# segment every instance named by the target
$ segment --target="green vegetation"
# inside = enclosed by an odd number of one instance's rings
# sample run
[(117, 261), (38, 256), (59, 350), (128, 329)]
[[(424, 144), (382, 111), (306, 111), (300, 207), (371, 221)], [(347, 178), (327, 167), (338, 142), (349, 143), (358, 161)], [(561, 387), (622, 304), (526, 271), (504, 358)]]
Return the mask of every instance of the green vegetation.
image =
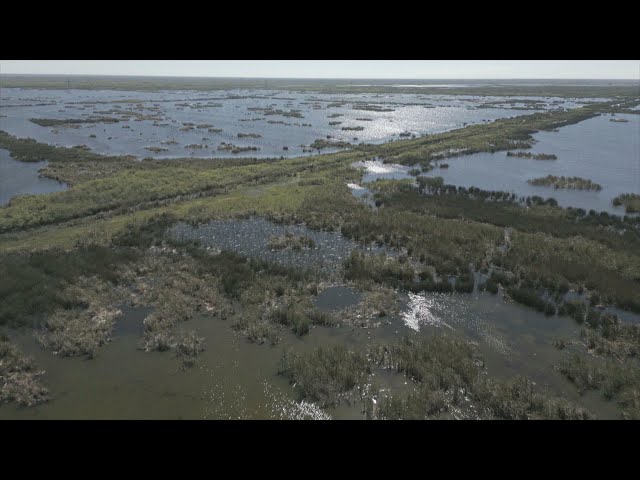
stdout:
[(554, 315), (556, 312), (556, 308), (552, 303), (545, 301), (540, 297), (540, 293), (529, 288), (523, 287), (518, 288), (512, 287), (507, 290), (510, 297), (517, 302), (529, 306), (546, 315)]
[(566, 189), (589, 190), (593, 190), (598, 191), (602, 189), (602, 186), (587, 179), (579, 177), (565, 177), (563, 176), (559, 177), (551, 175), (546, 175), (548, 176), (528, 180), (529, 184), (537, 186), (551, 186), (556, 189)]
[[(588, 285), (599, 292), (608, 302), (615, 303), (624, 308), (640, 311), (640, 298), (637, 286), (640, 259), (637, 254), (640, 247), (640, 234), (633, 226), (635, 221), (631, 218), (624, 219), (606, 214), (590, 215), (575, 209), (563, 209), (540, 202), (531, 202), (531, 208), (523, 209), (513, 200), (511, 194), (445, 186), (428, 186), (425, 179), (424, 190), (430, 195), (421, 195), (418, 189), (411, 188), (404, 182), (385, 181), (386, 188), (375, 194), (382, 206), (375, 218), (367, 221), (365, 230), (342, 227), (343, 233), (366, 242), (379, 240), (381, 244), (406, 247), (422, 263), (434, 267), (440, 275), (462, 273), (471, 262), (476, 270), (487, 268), (492, 264), (516, 275), (517, 282), (528, 288), (547, 289), (559, 292), (569, 284), (577, 288)], [(505, 245), (505, 229), (513, 229)], [(385, 236), (372, 234), (385, 231)], [(376, 188), (379, 182), (374, 182), (371, 187)], [(624, 230), (622, 235), (614, 232)]]
[(61, 250), (53, 249), (28, 254), (2, 255), (0, 263), (0, 325), (16, 326), (25, 324), (33, 318), (41, 320), (58, 309), (70, 309), (86, 305), (79, 298), (65, 291), (65, 286), (83, 276), (88, 277), (96, 276), (104, 282), (113, 282), (117, 279), (116, 270), (118, 266), (134, 259), (131, 253), (122, 250), (92, 245), (66, 252)]
[(618, 206), (623, 205), (627, 213), (640, 213), (640, 194), (627, 193), (618, 196), (613, 199), (613, 205)]
[(372, 347), (371, 355), (373, 362), (385, 368), (394, 370), (412, 379), (412, 387), (407, 393), (382, 397), (375, 406), (370, 402), (367, 412), (369, 418), (386, 419), (417, 419), (438, 418), (445, 414), (457, 414), (465, 418), (509, 419), (588, 419), (594, 417), (585, 410), (574, 406), (563, 400), (552, 398), (536, 391), (532, 382), (522, 376), (506, 383), (481, 376), (484, 363), (469, 343), (445, 336), (422, 339), (407, 337), (395, 344)]
[(369, 372), (369, 368), (366, 356), (360, 353), (352, 351), (342, 346), (320, 347), (310, 354), (305, 355), (290, 351), (283, 352), (279, 374), (288, 378), (291, 383), (295, 385), (302, 398), (318, 403), (324, 407), (337, 405), (341, 402), (353, 398), (355, 389), (364, 383)]
[(356, 282), (366, 287), (372, 282), (383, 284), (396, 288), (412, 289), (415, 274), (413, 269), (408, 263), (398, 261), (392, 257), (388, 257), (383, 254), (377, 255), (367, 255), (358, 251), (354, 251), (349, 259), (346, 260), (344, 266), (344, 273), (345, 279)]
[(593, 361), (577, 354), (573, 354), (565, 358), (558, 367), (560, 372), (577, 387), (580, 391), (599, 390), (605, 398), (616, 400), (622, 409), (622, 416), (626, 419), (640, 419), (640, 368), (636, 365), (632, 365), (628, 362), (621, 363), (615, 360)]

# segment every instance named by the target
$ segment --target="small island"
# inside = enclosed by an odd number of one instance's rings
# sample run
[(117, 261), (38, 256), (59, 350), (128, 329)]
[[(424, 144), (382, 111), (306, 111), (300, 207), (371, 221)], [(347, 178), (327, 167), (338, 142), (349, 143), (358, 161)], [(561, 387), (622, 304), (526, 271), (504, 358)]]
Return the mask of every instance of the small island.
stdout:
[(315, 248), (315, 244), (314, 240), (308, 237), (300, 235), (294, 235), (290, 232), (287, 232), (283, 235), (275, 236), (271, 237), (268, 243), (269, 248), (279, 250), (290, 248), (297, 250), (301, 250), (305, 247), (310, 249)]
[(618, 196), (613, 199), (613, 206), (624, 206), (626, 213), (640, 213), (640, 194), (630, 193), (626, 193)]
[(551, 186), (557, 189), (565, 189), (588, 190), (599, 191), (602, 189), (601, 185), (595, 183), (590, 180), (579, 177), (567, 177), (563, 176), (559, 177), (551, 175), (547, 176), (528, 180), (529, 184), (537, 186)]
[(319, 150), (327, 148), (346, 148), (351, 146), (351, 144), (347, 142), (341, 141), (333, 141), (322, 139), (317, 139), (308, 146), (312, 149), (317, 149)]
[(537, 160), (556, 160), (557, 156), (553, 154), (536, 154), (528, 152), (516, 152), (508, 151), (507, 156), (532, 159)]
[(251, 146), (237, 146), (230, 143), (222, 142), (217, 148), (218, 151), (229, 151), (235, 154), (244, 152), (249, 151), (255, 151), (259, 150), (259, 147)]
[(168, 151), (168, 149), (163, 147), (151, 146), (146, 146), (145, 149), (154, 153), (158, 153)]

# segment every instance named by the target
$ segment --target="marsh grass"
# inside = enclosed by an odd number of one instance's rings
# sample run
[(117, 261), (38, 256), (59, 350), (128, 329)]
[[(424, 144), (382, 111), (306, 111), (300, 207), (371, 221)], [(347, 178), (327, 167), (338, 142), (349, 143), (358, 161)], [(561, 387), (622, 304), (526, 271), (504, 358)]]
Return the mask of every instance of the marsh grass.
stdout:
[(345, 279), (352, 281), (366, 288), (370, 287), (372, 282), (389, 286), (393, 288), (399, 288), (412, 289), (414, 284), (415, 273), (413, 269), (409, 264), (400, 262), (395, 258), (387, 256), (383, 254), (377, 255), (367, 255), (361, 252), (353, 251), (350, 257), (344, 263), (344, 275)]
[(86, 303), (76, 296), (68, 294), (67, 286), (82, 277), (95, 276), (108, 284), (115, 284), (118, 280), (117, 267), (137, 258), (136, 254), (129, 251), (91, 245), (68, 251), (54, 249), (26, 254), (9, 254), (1, 256), (0, 267), (0, 323), (13, 326), (37, 323), (59, 309), (86, 308)]
[(637, 364), (631, 364), (627, 362), (622, 363), (616, 360), (587, 359), (584, 355), (575, 353), (565, 356), (558, 367), (559, 371), (582, 392), (593, 390), (600, 391), (606, 399), (617, 401), (621, 409), (622, 417), (628, 419), (640, 419), (640, 369)]
[(196, 358), (205, 349), (205, 338), (200, 336), (195, 331), (191, 330), (190, 331), (181, 333), (177, 338), (174, 347), (176, 355), (181, 358), (183, 367), (188, 368), (195, 366)]
[(377, 322), (384, 317), (391, 317), (399, 314), (400, 310), (400, 304), (399, 297), (394, 289), (380, 285), (373, 285), (363, 292), (362, 300), (358, 304), (339, 313), (340, 317), (346, 324), (358, 327), (367, 328), (375, 327)]
[(370, 358), (376, 364), (384, 368), (394, 370), (410, 378), (414, 384), (410, 392), (381, 397), (375, 406), (368, 406), (369, 418), (384, 419), (418, 419), (437, 418), (446, 413), (454, 416), (463, 414), (463, 418), (512, 419), (588, 419), (593, 417), (590, 413), (563, 400), (550, 397), (536, 390), (532, 381), (521, 376), (507, 382), (485, 377), (482, 373), (484, 369), (484, 362), (470, 343), (456, 338), (441, 335), (427, 338), (406, 337), (394, 344), (373, 346), (370, 350)]
[(63, 356), (74, 356), (85, 355), (89, 358), (94, 358), (100, 348), (111, 340), (111, 335), (115, 321), (121, 314), (121, 310), (101, 308), (97, 310), (92, 309), (86, 310), (79, 309), (59, 310), (44, 321), (44, 331), (38, 335), (38, 341), (46, 348), (50, 350), (55, 354)]
[(0, 334), (0, 404), (14, 402), (21, 406), (30, 407), (45, 402), (50, 399), (48, 390), (41, 382), (41, 376), (45, 373), (36, 369), (33, 360), (22, 353), (19, 348), (12, 344), (7, 336)]
[(509, 287), (506, 291), (513, 300), (524, 305), (527, 305), (548, 316), (556, 315), (556, 308), (553, 303), (546, 301), (541, 297), (540, 293), (530, 288), (522, 287)]
[(312, 319), (308, 313), (301, 308), (290, 304), (291, 305), (282, 306), (275, 309), (271, 312), (270, 319), (272, 322), (281, 324), (288, 327), (294, 333), (298, 336), (306, 335), (310, 331), (312, 324)]
[(365, 383), (370, 372), (370, 367), (364, 354), (352, 351), (343, 346), (333, 346), (329, 347), (320, 347), (311, 353), (302, 354), (287, 350), (283, 352), (278, 373), (289, 379), (304, 400), (316, 402), (323, 407), (335, 406), (344, 401), (348, 401), (355, 396), (357, 388)]
[(232, 325), (233, 329), (243, 334), (251, 342), (261, 345), (265, 343), (268, 343), (273, 346), (279, 343), (281, 339), (280, 327), (268, 320), (259, 319), (247, 313), (243, 313), (239, 317)]

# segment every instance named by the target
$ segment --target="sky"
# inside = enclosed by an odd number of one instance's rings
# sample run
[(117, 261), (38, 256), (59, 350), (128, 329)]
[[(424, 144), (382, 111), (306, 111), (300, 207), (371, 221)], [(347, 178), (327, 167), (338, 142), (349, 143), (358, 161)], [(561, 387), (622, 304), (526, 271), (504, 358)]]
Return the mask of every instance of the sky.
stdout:
[(213, 77), (333, 78), (454, 79), (532, 79), (536, 78), (551, 79), (640, 79), (640, 60), (395, 60), (137, 60), (0, 60), (0, 74), (58, 74), (168, 76)]

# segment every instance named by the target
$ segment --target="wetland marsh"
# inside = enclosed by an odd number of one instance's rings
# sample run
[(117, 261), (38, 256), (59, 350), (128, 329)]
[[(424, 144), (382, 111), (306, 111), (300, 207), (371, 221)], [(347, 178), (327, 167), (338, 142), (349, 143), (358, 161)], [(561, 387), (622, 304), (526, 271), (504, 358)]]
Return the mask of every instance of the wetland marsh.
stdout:
[(415, 86), (409, 83), (370, 85), (223, 85), (213, 90), (186, 82), (181, 89), (160, 81), (156, 90), (145, 85), (96, 83), (69, 90), (55, 83), (3, 79), (0, 114), (0, 419), (535, 419), (639, 419), (640, 408), (640, 218), (634, 214), (640, 189), (638, 110), (640, 95), (636, 86), (490, 87), (463, 84)]

